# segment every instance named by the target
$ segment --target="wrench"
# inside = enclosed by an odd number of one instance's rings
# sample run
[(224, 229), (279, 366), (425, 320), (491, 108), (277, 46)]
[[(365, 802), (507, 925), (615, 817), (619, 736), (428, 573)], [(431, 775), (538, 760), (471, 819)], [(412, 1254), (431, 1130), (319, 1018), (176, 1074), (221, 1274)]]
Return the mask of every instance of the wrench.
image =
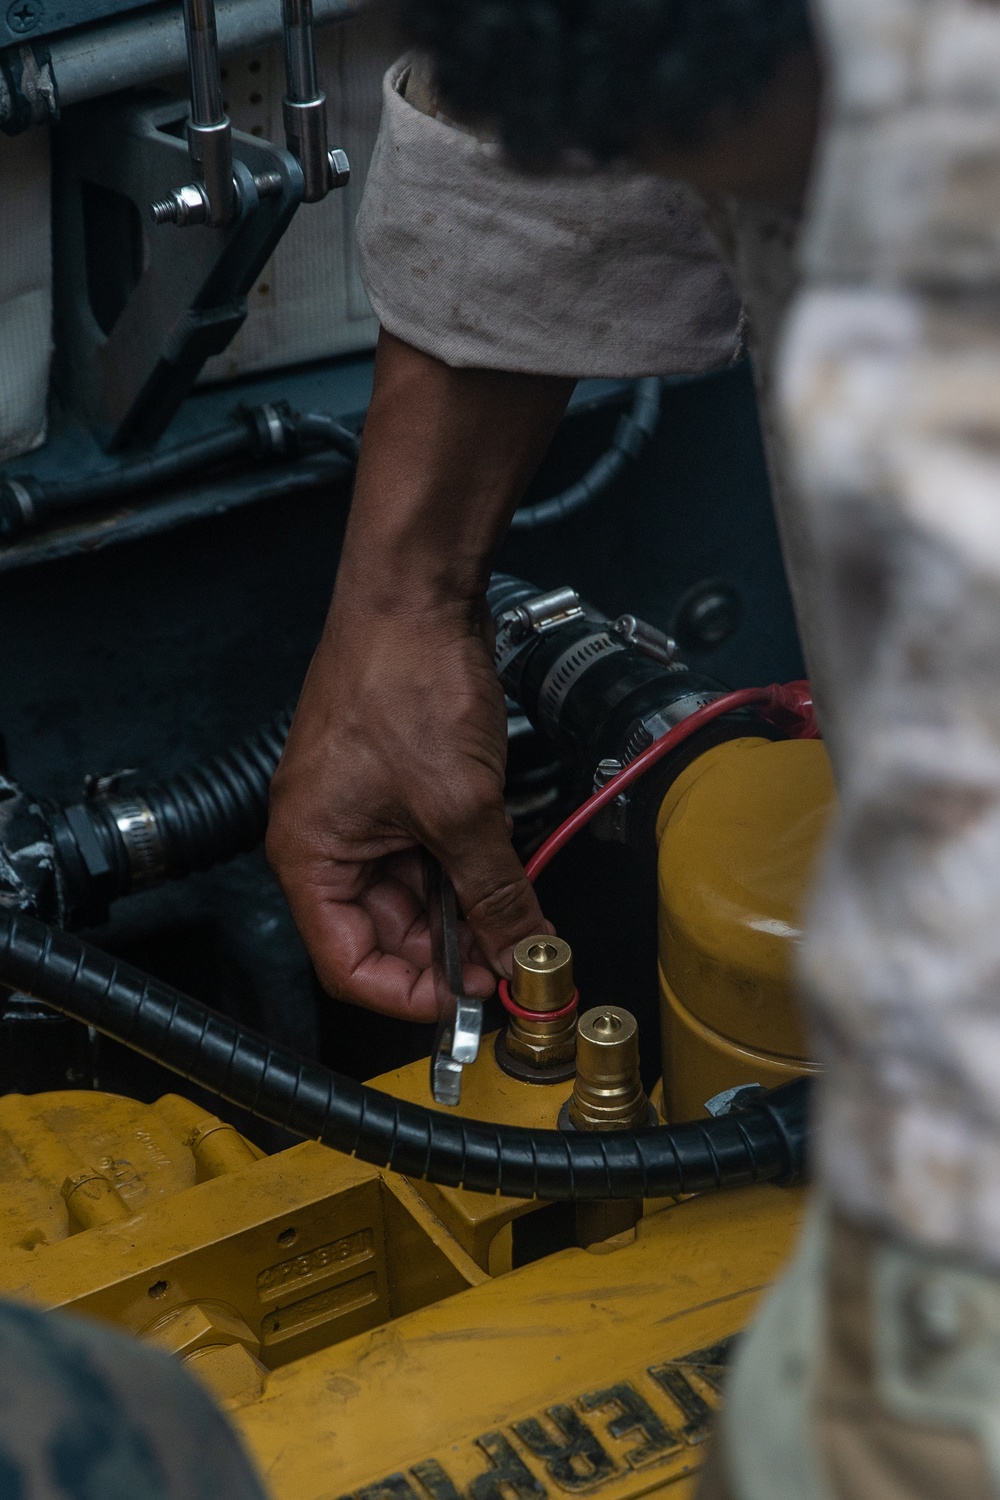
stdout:
[(481, 1039), (483, 1016), (483, 1001), (464, 995), (458, 931), (458, 909), (453, 885), (438, 861), (427, 853), (426, 860), (429, 921), (435, 991), (439, 1009), (439, 1018), (430, 1065), (431, 1094), (438, 1105), (457, 1106), (461, 1097), (462, 1067), (476, 1060)]

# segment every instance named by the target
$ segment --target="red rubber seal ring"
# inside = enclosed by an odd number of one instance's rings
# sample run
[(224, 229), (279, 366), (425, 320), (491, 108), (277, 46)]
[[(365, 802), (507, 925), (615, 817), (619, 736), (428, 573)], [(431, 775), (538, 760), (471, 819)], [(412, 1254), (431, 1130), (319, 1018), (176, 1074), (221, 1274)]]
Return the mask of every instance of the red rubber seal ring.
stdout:
[(533, 1011), (522, 1008), (511, 997), (508, 980), (501, 979), (498, 986), (499, 997), (504, 1007), (511, 1015), (526, 1021), (554, 1021), (566, 1017), (577, 1008), (579, 999), (578, 990), (574, 990), (571, 1001), (561, 1009), (554, 1011)]

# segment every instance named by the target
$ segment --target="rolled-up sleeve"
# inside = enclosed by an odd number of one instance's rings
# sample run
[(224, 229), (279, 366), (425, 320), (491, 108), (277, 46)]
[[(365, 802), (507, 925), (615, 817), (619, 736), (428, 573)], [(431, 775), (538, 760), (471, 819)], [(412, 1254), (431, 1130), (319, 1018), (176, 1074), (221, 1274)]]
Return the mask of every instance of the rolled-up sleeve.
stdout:
[(700, 373), (730, 363), (740, 350), (739, 301), (703, 227), (697, 198), (682, 185), (620, 166), (571, 170), (536, 178), (512, 169), (498, 146), (415, 107), (404, 97), (410, 62), (403, 58), (385, 75), (383, 118), (358, 222), (360, 268), (372, 306), (386, 330), (453, 366), (493, 368), (549, 375), (630, 377)]

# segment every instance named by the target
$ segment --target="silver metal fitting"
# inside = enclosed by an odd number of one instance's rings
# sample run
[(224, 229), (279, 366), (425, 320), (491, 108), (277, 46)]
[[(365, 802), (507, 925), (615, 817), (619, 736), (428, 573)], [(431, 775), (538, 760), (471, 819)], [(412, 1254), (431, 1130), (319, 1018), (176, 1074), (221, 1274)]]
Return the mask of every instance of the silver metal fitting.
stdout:
[(616, 758), (609, 757), (601, 760), (595, 769), (593, 787), (595, 793), (603, 789), (623, 768), (623, 763)]
[(494, 658), (498, 675), (502, 677), (504, 671), (525, 642), (533, 635), (541, 635), (572, 621), (586, 618), (578, 595), (570, 587), (562, 587), (536, 596), (504, 612), (497, 621)]
[(16, 502), (21, 513), (25, 526), (31, 526), (35, 519), (35, 506), (30, 493), (24, 485), (15, 479), (8, 477), (4, 481), (5, 486)]
[(630, 614), (624, 614), (610, 624), (608, 628), (611, 633), (643, 654), (669, 667), (676, 667), (680, 664), (678, 644), (666, 633)]
[(127, 852), (132, 885), (134, 889), (157, 883), (165, 867), (165, 857), (159, 830), (154, 813), (145, 801), (137, 797), (115, 798), (108, 806)]
[[(150, 208), (151, 215), (155, 224), (172, 223), (179, 227), (212, 224), (210, 199), (206, 186), (199, 182), (193, 182), (171, 192), (167, 198), (153, 203)], [(279, 196), (284, 189), (284, 179), (278, 171), (256, 174), (252, 180), (259, 198)], [(233, 182), (234, 217), (238, 214), (240, 206), (239, 182), (234, 177)]]
[(284, 424), (278, 411), (273, 405), (265, 404), (260, 407), (260, 412), (265, 423), (272, 453), (279, 454), (285, 451), (287, 444), (287, 436)]
[(753, 1103), (757, 1096), (764, 1092), (763, 1084), (755, 1083), (739, 1085), (721, 1091), (705, 1102), (704, 1107), (711, 1117), (719, 1118), (738, 1112)]
[(304, 181), (303, 202), (318, 202), (326, 196), (330, 187), (330, 173), (325, 94), (318, 93), (315, 97), (303, 100), (285, 98), (282, 106), (287, 149), (299, 161)]
[(312, 0), (282, 0), (282, 19), (284, 40), (286, 92), (283, 102), (283, 115), (287, 148), (299, 162), (304, 178), (303, 202), (321, 201), (330, 191), (344, 186), (350, 180), (350, 166), (346, 153), (339, 148), (329, 149), (325, 95), (318, 85)]
[(213, 227), (227, 227), (239, 214), (239, 200), (237, 186), (233, 173), (232, 132), (229, 119), (224, 115), (209, 123), (201, 123), (192, 118), (186, 127), (190, 158), (198, 177), (203, 184), (207, 213), (206, 222)]
[(700, 708), (716, 700), (721, 694), (716, 692), (688, 693), (662, 709), (657, 710), (645, 716), (632, 732), (625, 750), (624, 758), (626, 765), (651, 744), (660, 739)]
[(331, 191), (346, 185), (350, 179), (350, 164), (346, 153), (340, 148), (328, 148), (325, 94), (319, 93), (315, 98), (303, 101), (283, 99), (283, 114), (287, 148), (296, 157), (302, 169), (304, 181), (303, 202), (319, 202)]
[(209, 204), (204, 186), (199, 183), (192, 183), (173, 190), (166, 198), (153, 203), (150, 210), (154, 223), (158, 225), (171, 223), (179, 227), (207, 224), (208, 220)]
[[(612, 842), (625, 842), (629, 801), (627, 792), (620, 792), (595, 815), (591, 822), (592, 833), (601, 840)], [(600, 761), (595, 769), (593, 787), (595, 793), (601, 790), (624, 768), (622, 761), (616, 758), (607, 758)]]
[(280, 195), (284, 186), (284, 180), (279, 172), (274, 171), (255, 175), (253, 179), (255, 189), (259, 198), (263, 198)]
[(541, 721), (552, 732), (557, 732), (563, 706), (571, 690), (582, 676), (599, 660), (626, 649), (620, 641), (612, 637), (606, 630), (598, 629), (566, 648), (549, 669), (538, 693), (538, 710)]
[(578, 594), (573, 589), (564, 586), (536, 596), (515, 607), (501, 618), (501, 625), (509, 619), (518, 629), (519, 638), (524, 639), (531, 634), (540, 635), (564, 625), (574, 620), (585, 618)]
[[(648, 714), (635, 725), (630, 734), (619, 764), (620, 768), (629, 765), (646, 749), (664, 736), (699, 708), (715, 700), (720, 693), (691, 693), (680, 698), (666, 707)], [(592, 819), (591, 827), (594, 836), (605, 841), (625, 843), (628, 837), (628, 819), (633, 796), (633, 787), (622, 791)], [(611, 776), (606, 774), (603, 781), (598, 781), (600, 765), (595, 773), (594, 790), (599, 790)], [(607, 766), (612, 762), (602, 762), (600, 766)]]
[(341, 148), (331, 148), (328, 154), (329, 174), (329, 185), (331, 190), (339, 189), (348, 185), (351, 175), (351, 168), (349, 159), (345, 151)]

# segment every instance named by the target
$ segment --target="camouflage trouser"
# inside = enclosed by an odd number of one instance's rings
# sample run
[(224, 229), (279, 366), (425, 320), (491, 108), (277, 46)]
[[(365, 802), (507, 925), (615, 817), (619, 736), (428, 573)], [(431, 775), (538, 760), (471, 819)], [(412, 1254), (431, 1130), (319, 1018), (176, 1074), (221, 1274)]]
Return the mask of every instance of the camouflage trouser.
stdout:
[(94, 1324), (0, 1303), (0, 1500), (264, 1500), (264, 1492), (234, 1434), (205, 1391), (168, 1356)]
[(995, 1500), (1000, 1494), (1000, 1278), (902, 1247), (817, 1209), (796, 1259), (746, 1337), (730, 1374), (722, 1417), (700, 1485), (698, 1500)]
[(775, 378), (791, 474), (817, 559), (812, 612), (828, 645), (824, 691), (834, 710), (839, 816), (826, 851), (802, 951), (816, 1057), (825, 1067), (816, 1110), (816, 1169), (831, 1202), (854, 1222), (1000, 1274), (1000, 362), (1000, 8), (968, 0), (816, 0), (828, 61), (827, 115), (802, 248), (803, 279), (787, 319)]

